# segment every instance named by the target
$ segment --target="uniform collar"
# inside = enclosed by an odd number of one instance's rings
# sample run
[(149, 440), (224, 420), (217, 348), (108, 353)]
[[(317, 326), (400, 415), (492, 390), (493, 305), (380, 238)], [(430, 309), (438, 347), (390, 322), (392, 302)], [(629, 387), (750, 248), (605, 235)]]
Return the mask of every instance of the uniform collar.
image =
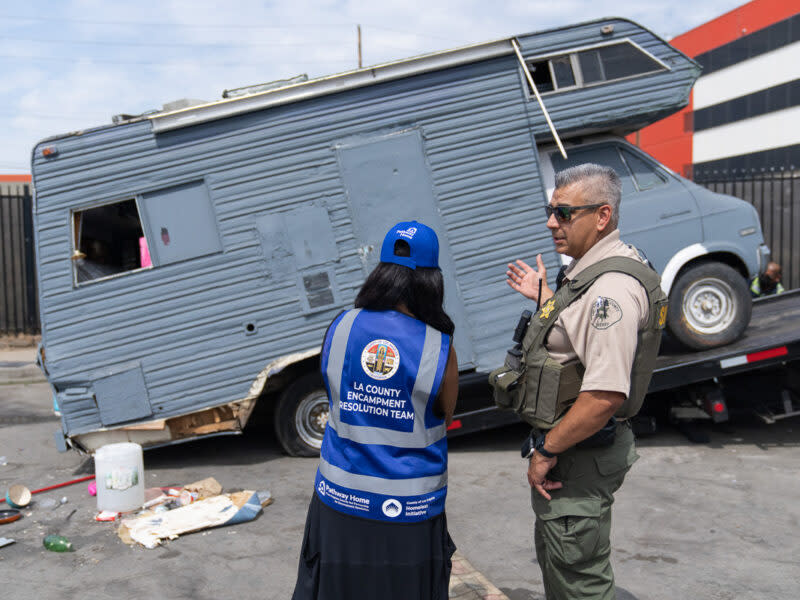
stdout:
[(579, 260), (573, 260), (569, 265), (565, 271), (565, 279), (572, 279), (588, 267), (611, 255), (613, 250), (619, 246), (624, 246), (620, 239), (620, 233), (618, 229), (614, 229), (610, 234), (596, 242)]

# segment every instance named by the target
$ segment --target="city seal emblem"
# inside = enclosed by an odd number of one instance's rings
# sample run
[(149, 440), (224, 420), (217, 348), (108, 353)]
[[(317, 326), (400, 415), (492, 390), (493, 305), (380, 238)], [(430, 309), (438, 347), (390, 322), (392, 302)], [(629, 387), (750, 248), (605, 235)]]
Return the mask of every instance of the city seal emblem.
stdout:
[(400, 358), (398, 349), (392, 342), (382, 339), (378, 339), (370, 342), (364, 347), (361, 357), (361, 365), (365, 373), (370, 377), (377, 380), (386, 380), (393, 376), (398, 370), (400, 363)]

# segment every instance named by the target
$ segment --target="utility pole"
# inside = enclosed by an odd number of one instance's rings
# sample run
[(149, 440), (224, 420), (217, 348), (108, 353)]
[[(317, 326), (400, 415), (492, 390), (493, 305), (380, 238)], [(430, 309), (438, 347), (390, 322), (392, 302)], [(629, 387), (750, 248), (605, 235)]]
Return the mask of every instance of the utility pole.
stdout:
[(358, 41), (358, 68), (361, 69), (363, 65), (362, 64), (362, 48), (361, 29), (360, 25), (361, 24), (357, 25)]

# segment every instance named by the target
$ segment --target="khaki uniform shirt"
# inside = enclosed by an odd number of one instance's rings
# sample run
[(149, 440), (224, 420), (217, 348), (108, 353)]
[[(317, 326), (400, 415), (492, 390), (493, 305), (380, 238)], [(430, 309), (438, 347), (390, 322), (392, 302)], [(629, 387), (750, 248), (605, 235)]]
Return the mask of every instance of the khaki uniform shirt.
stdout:
[[(581, 392), (590, 390), (618, 392), (628, 395), (638, 332), (647, 322), (649, 307), (647, 294), (643, 286), (631, 276), (611, 271), (600, 276), (583, 295), (561, 312), (545, 342), (545, 347), (553, 359), (562, 364), (580, 361), (586, 369), (582, 383)], [(580, 259), (571, 263), (565, 271), (565, 281), (571, 278), (601, 259), (617, 256), (641, 259), (638, 253), (620, 240), (619, 230), (615, 230), (597, 243)]]

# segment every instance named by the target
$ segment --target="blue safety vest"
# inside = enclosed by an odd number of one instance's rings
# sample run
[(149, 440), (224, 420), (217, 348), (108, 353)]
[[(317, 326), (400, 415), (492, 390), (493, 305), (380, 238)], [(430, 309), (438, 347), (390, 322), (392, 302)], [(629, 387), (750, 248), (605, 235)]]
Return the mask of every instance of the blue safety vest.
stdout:
[(433, 408), (443, 378), (451, 341), (449, 336), (416, 319), (395, 311), (375, 311), (356, 309), (343, 312), (334, 321), (326, 334), (321, 355), (321, 368), (330, 403), (330, 412), (321, 450), (320, 464), (315, 481), (316, 492), (321, 501), (337, 511), (366, 518), (391, 522), (417, 522), (439, 515), (444, 509), (447, 486), (447, 440), (444, 420), (434, 415)]

